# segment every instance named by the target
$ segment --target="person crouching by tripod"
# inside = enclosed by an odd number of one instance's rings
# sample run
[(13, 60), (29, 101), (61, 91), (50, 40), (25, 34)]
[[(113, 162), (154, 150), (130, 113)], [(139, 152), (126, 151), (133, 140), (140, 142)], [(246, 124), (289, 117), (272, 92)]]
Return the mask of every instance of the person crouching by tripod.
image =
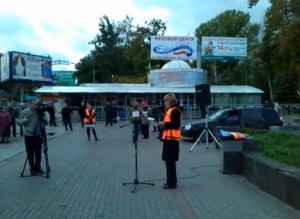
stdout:
[(128, 114), (128, 118), (132, 123), (132, 135), (133, 143), (136, 143), (138, 138), (139, 132), (140, 134), (140, 129), (141, 119), (143, 114), (142, 110), (139, 106), (139, 103), (136, 101), (134, 101), (131, 108), (129, 109)]
[(84, 124), (85, 124), (87, 131), (87, 135), (89, 142), (90, 140), (90, 131), (92, 128), (92, 132), (94, 136), (95, 140), (95, 141), (99, 141), (96, 134), (95, 128), (96, 120), (96, 116), (95, 109), (91, 107), (91, 104), (89, 103), (86, 104), (87, 108), (85, 110)]
[(27, 154), (27, 158), (29, 163), (31, 175), (42, 174), (45, 172), (41, 169), (42, 149), (42, 131), (43, 133), (42, 127), (48, 123), (44, 117), (40, 118), (36, 111), (37, 105), (35, 100), (30, 100), (29, 104), (29, 108), (26, 109), (21, 112), (19, 117), (16, 121), (18, 125), (23, 125), (24, 129), (24, 137), (26, 150)]
[(179, 154), (180, 130), (182, 114), (180, 109), (176, 106), (177, 102), (176, 96), (173, 94), (167, 94), (164, 98), (166, 109), (163, 121), (159, 123), (163, 130), (161, 140), (163, 141), (162, 160), (165, 161), (166, 167), (166, 175), (167, 181), (164, 185), (163, 189), (175, 189), (177, 185), (177, 176), (176, 163), (179, 159)]

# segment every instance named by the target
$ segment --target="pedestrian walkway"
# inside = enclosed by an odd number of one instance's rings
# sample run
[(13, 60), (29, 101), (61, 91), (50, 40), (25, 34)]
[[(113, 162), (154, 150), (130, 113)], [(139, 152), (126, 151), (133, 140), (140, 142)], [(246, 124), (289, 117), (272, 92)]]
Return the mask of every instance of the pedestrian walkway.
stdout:
[[(24, 152), (25, 150), (24, 142), (23, 137), (22, 138), (19, 134), (15, 137), (11, 137), (9, 143), (4, 143), (0, 144), (0, 162), (4, 161), (7, 159), (12, 159), (10, 158)], [(64, 131), (64, 127), (60, 126), (54, 127), (47, 127), (46, 129), (47, 133), (47, 137), (49, 140), (54, 138)]]
[(123, 182), (133, 181), (134, 175), (134, 146), (131, 141), (131, 126), (120, 129), (119, 124), (112, 127), (104, 127), (104, 122), (98, 122), (97, 131), (100, 141), (87, 141), (86, 132), (84, 128), (75, 125), (74, 131), (64, 133), (49, 142), (49, 159), (51, 170), (51, 178), (47, 179), (40, 177), (19, 178), (19, 173), (22, 168), (25, 157), (24, 153), (0, 163), (0, 218), (7, 219), (113, 219), (270, 219), (300, 219), (300, 213), (265, 193), (246, 181), (242, 176), (222, 175), (219, 170), (220, 160), (220, 152), (212, 148), (207, 150), (203, 147), (195, 147), (192, 153), (188, 152), (193, 142), (182, 142), (180, 160), (178, 164), (179, 187), (175, 190), (163, 190), (162, 186), (164, 182), (165, 172), (164, 164), (161, 160), (162, 143), (156, 139), (156, 134), (151, 133), (150, 139), (139, 139), (138, 145), (139, 167), (139, 176), (141, 181), (145, 180), (155, 183), (155, 186), (138, 185), (135, 195), (131, 193), (132, 186), (122, 186)]

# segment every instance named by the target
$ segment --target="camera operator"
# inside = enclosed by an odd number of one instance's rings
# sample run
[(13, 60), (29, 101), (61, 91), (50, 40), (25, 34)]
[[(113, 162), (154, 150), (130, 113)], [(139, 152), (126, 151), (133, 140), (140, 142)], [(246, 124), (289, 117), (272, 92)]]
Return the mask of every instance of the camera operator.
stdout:
[(43, 131), (41, 127), (43, 127), (47, 122), (43, 115), (39, 115), (39, 113), (44, 113), (37, 108), (37, 104), (35, 100), (30, 100), (29, 104), (29, 108), (26, 109), (21, 112), (17, 122), (19, 125), (23, 125), (24, 129), (24, 137), (27, 156), (30, 168), (31, 175), (42, 174), (45, 172), (41, 168), (42, 139), (41, 137)]

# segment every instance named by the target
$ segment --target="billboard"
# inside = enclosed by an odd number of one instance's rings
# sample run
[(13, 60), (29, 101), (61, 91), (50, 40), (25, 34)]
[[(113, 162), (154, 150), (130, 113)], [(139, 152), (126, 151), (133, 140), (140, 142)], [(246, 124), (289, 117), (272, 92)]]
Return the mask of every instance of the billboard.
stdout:
[(247, 57), (247, 38), (225, 37), (202, 37), (202, 60), (223, 60), (227, 61), (234, 60), (245, 60)]
[(10, 62), (9, 64), (10, 59), (9, 56), (10, 58), (10, 53), (7, 53), (2, 56), (1, 55), (0, 64), (0, 81), (3, 82), (8, 81), (10, 78), (9, 70)]
[(53, 85), (64, 86), (74, 86), (76, 85), (74, 75), (74, 71), (62, 70), (60, 71), (53, 71)]
[(164, 60), (196, 60), (197, 58), (197, 38), (193, 36), (151, 36), (151, 59)]
[(52, 80), (52, 61), (51, 57), (33, 55), (29, 53), (28, 53), (11, 52), (11, 75), (13, 80), (24, 80), (28, 81), (45, 82), (51, 82)]

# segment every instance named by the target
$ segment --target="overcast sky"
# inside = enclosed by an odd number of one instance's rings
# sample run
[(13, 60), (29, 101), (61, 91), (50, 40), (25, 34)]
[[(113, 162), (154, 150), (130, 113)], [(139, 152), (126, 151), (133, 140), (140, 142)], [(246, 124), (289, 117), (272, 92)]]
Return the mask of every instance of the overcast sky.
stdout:
[(127, 15), (133, 17), (135, 23), (144, 23), (145, 20), (150, 20), (154, 18), (161, 19), (167, 22), (168, 31), (165, 35), (193, 35), (195, 29), (200, 24), (213, 18), (218, 14), (229, 9), (235, 9), (244, 11), (250, 13), (254, 22), (261, 22), (263, 17), (264, 11), (268, 6), (268, 0), (260, 0), (260, 3), (252, 9), (247, 9), (247, 0), (161, 0), (76, 0), (72, 1), (68, 0), (56, 0), (52, 1), (32, 0), (0, 0), (0, 52), (14, 51), (27, 52), (39, 55), (46, 54), (51, 56), (53, 60), (61, 60), (73, 62), (77, 62), (90, 51), (90, 47), (88, 43), (95, 35), (98, 31), (98, 26), (99, 18), (106, 14), (110, 19), (117, 20), (121, 20)]

